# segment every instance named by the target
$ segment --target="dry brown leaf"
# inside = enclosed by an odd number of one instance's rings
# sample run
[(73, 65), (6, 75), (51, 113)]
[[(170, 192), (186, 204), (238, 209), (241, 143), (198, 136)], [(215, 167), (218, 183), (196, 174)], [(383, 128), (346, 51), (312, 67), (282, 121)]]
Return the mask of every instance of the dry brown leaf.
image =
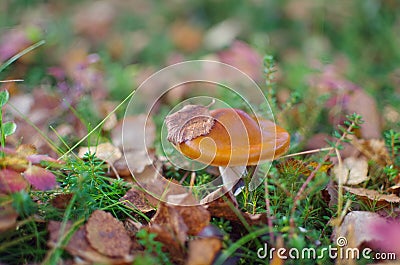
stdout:
[(95, 210), (92, 214), (88, 220), (86, 227), (87, 238), (91, 246), (98, 251), (103, 254), (112, 257), (123, 257), (128, 255), (132, 244), (132, 242), (125, 229), (122, 223), (116, 219), (109, 213), (99, 210)]
[(337, 180), (341, 180), (342, 184), (353, 185), (357, 185), (369, 179), (368, 175), (367, 177), (368, 171), (368, 163), (366, 159), (362, 157), (360, 158), (353, 157), (349, 157), (343, 160), (342, 167), (338, 164), (333, 168), (333, 171)]
[(187, 230), (188, 235), (196, 235), (205, 227), (209, 224), (210, 220), (211, 217), (209, 212), (205, 209), (205, 207), (201, 205), (196, 205), (198, 206), (171, 206), (173, 207), (177, 210), (182, 217), (185, 223), (188, 228), (188, 232)]
[(177, 239), (176, 241), (176, 236), (166, 227), (156, 224), (152, 224), (151, 226), (146, 228), (146, 229), (149, 233), (153, 233), (157, 235), (155, 239), (157, 241), (162, 243), (163, 245), (163, 250), (169, 252), (170, 256), (174, 263), (178, 264), (182, 264), (184, 260), (185, 253), (183, 247)]
[(51, 200), (51, 204), (56, 208), (61, 209), (66, 209), (69, 203), (73, 196), (73, 194), (71, 193), (62, 193), (57, 195)]
[(217, 238), (199, 238), (190, 241), (189, 244), (188, 257), (186, 261), (186, 265), (209, 265), (213, 264), (213, 261), (216, 255), (220, 250), (222, 246), (221, 240)]
[(351, 144), (357, 148), (364, 156), (371, 160), (375, 161), (381, 165), (386, 166), (387, 164), (391, 164), (390, 157), (387, 149), (385, 145), (384, 140), (380, 139), (371, 139), (367, 140), (363, 139), (359, 139), (353, 136), (348, 136), (351, 140)]
[(147, 166), (143, 172), (135, 175), (134, 177), (138, 184), (139, 183), (140, 187), (155, 198), (159, 200), (166, 201), (171, 204), (180, 205), (184, 206), (187, 205), (197, 205), (198, 203), (191, 193), (189, 193), (188, 189), (182, 186), (177, 182), (173, 180), (168, 180), (161, 175), (161, 168), (162, 164), (160, 162), (156, 162), (155, 165)]
[[(156, 128), (154, 122), (144, 114), (141, 115), (125, 117), (122, 121), (118, 122), (115, 128), (111, 131), (112, 142), (119, 148), (124, 150), (124, 156), (115, 163), (115, 167), (120, 175), (125, 176), (130, 174), (129, 168), (134, 173), (142, 173), (145, 167), (152, 164), (155, 158), (154, 154), (153, 145), (156, 133)], [(123, 136), (123, 128), (125, 133)]]
[(112, 165), (113, 163), (122, 157), (122, 154), (119, 148), (107, 142), (108, 143), (102, 143), (96, 146), (86, 147), (82, 147), (79, 149), (78, 156), (81, 158), (83, 158), (85, 154), (89, 152), (93, 154), (94, 152), (96, 156), (96, 157)]
[(358, 198), (368, 202), (376, 202), (377, 206), (384, 206), (388, 205), (392, 203), (399, 204), (400, 202), (400, 197), (397, 196), (393, 194), (388, 195), (386, 194), (382, 194), (377, 191), (373, 190), (369, 190), (364, 188), (358, 188), (346, 187), (347, 186), (343, 187), (344, 190), (353, 194), (357, 195)]
[(214, 124), (214, 118), (212, 118), (208, 109), (209, 108), (199, 105), (186, 105), (180, 110), (174, 113), (167, 116), (165, 120), (165, 123), (167, 127), (168, 133), (167, 139), (171, 142), (176, 145), (188, 140), (191, 140), (199, 136), (208, 134)]
[(155, 208), (159, 201), (144, 191), (137, 187), (133, 187), (128, 191), (127, 192), (120, 200), (125, 205), (131, 208), (137, 209), (145, 213), (146, 213), (156, 209)]
[[(93, 248), (92, 248), (87, 240), (86, 234), (86, 230), (84, 226), (82, 226), (75, 232), (69, 241), (65, 249), (73, 256), (77, 256), (81, 258), (86, 262), (92, 264), (107, 264), (114, 265), (131, 264), (133, 260), (133, 256), (126, 256), (122, 258), (111, 258), (104, 255), (98, 252)], [(49, 236), (48, 245), (51, 247), (55, 247), (58, 241), (62, 236), (60, 233), (61, 226), (61, 222), (50, 221), (48, 225)], [(71, 227), (71, 223), (67, 223), (64, 231), (64, 235)]]
[(374, 229), (371, 229), (373, 225), (379, 222), (385, 222), (385, 219), (376, 213), (363, 211), (354, 211), (347, 214), (344, 219), (341, 225), (335, 229), (333, 234), (333, 238), (335, 242), (341, 237), (345, 237), (348, 242), (347, 246), (352, 247), (358, 247), (365, 243), (369, 243), (374, 241), (378, 241), (383, 239), (378, 233), (374, 233)]
[(18, 215), (17, 213), (11, 205), (0, 206), (0, 232), (3, 232), (14, 227), (15, 226)]
[(152, 218), (150, 223), (151, 225), (156, 224), (161, 226), (171, 232), (171, 235), (183, 246), (187, 238), (187, 234), (188, 228), (184, 221), (184, 220), (177, 210), (173, 207), (165, 203), (161, 203), (157, 210), (156, 214)]

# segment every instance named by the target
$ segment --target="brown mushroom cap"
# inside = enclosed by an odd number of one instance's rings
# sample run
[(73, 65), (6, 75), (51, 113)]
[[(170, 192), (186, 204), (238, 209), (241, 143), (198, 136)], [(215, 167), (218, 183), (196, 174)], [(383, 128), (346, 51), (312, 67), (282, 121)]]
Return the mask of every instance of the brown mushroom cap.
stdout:
[(229, 109), (227, 108), (214, 110), (210, 112), (211, 116), (215, 119), (215, 123), (210, 132), (206, 135), (197, 137), (179, 144), (177, 148), (180, 152), (190, 158), (203, 163), (218, 166), (234, 166), (255, 165), (262, 161), (272, 160), (282, 155), (288, 150), (290, 142), (290, 135), (286, 130), (278, 126), (271, 121), (264, 119), (257, 119), (253, 118), (244, 111), (237, 109)]

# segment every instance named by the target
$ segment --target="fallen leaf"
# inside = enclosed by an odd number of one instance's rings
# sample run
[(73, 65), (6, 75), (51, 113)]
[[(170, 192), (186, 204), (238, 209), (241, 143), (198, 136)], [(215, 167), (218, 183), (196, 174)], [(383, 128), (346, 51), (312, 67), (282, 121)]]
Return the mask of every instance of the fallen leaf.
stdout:
[(130, 249), (132, 242), (125, 229), (122, 223), (116, 219), (109, 213), (99, 210), (97, 210), (92, 213), (85, 227), (86, 227), (86, 236), (88, 241), (92, 247), (101, 253), (108, 256), (113, 257), (123, 257), (129, 254)]
[(56, 178), (54, 174), (47, 170), (43, 168), (33, 165), (32, 165), (27, 168), (27, 170), (23, 173), (26, 180), (33, 186), (37, 189), (43, 191), (53, 189), (56, 184)]
[(177, 181), (173, 180), (168, 180), (162, 176), (161, 167), (162, 165), (160, 161), (158, 161), (153, 165), (147, 166), (143, 172), (135, 175), (134, 177), (136, 181), (140, 186), (144, 190), (153, 197), (161, 201), (171, 204), (183, 206), (198, 205), (199, 203), (193, 196), (186, 187), (180, 185)]
[(212, 265), (216, 255), (222, 247), (222, 243), (220, 239), (216, 238), (200, 238), (189, 241), (188, 257), (186, 261), (186, 265)]
[(205, 208), (203, 205), (198, 205), (196, 206), (173, 206), (171, 207), (175, 208), (182, 217), (184, 221), (184, 222), (188, 228), (188, 232), (187, 230), (188, 235), (198, 235), (199, 232), (203, 230), (203, 228), (209, 225), (210, 219), (211, 218), (210, 214)]
[(73, 194), (69, 193), (62, 193), (57, 195), (51, 200), (51, 204), (56, 208), (61, 209), (66, 209), (69, 203), (72, 198)]
[(400, 202), (400, 197), (397, 196), (393, 194), (388, 195), (386, 194), (382, 194), (375, 190), (370, 190), (363, 188), (356, 188), (348, 187), (344, 186), (343, 189), (348, 192), (355, 195), (360, 199), (361, 199), (366, 202), (373, 203), (371, 202), (376, 203), (377, 206), (386, 206), (390, 204), (399, 204)]
[(340, 237), (345, 237), (348, 243), (343, 245), (353, 247), (358, 247), (365, 243), (369, 243), (375, 241), (383, 240), (384, 238), (377, 233), (372, 230), (372, 225), (378, 222), (385, 222), (385, 219), (376, 213), (363, 211), (352, 211), (347, 214), (344, 218), (342, 224), (334, 230), (333, 235), (333, 239), (336, 244)]
[(22, 172), (25, 171), (28, 165), (28, 160), (23, 157), (22, 157), (17, 154), (9, 154), (4, 157), (0, 158), (0, 165), (1, 167), (11, 169), (18, 172)]
[(199, 136), (208, 134), (214, 124), (214, 119), (211, 115), (207, 107), (199, 105), (186, 105), (180, 110), (172, 114), (168, 115), (165, 119), (165, 123), (167, 127), (168, 132), (167, 139), (171, 142), (176, 145), (181, 143), (185, 141), (191, 140)]
[(114, 167), (121, 176), (131, 176), (131, 169), (135, 175), (137, 173), (142, 173), (146, 167), (152, 164), (155, 159), (155, 155), (153, 150), (145, 151), (147, 150), (125, 149), (124, 152), (124, 157), (122, 157), (114, 163)]
[(13, 193), (22, 190), (26, 189), (28, 187), (28, 183), (21, 174), (13, 170), (5, 169), (1, 170), (0, 171), (0, 192), (7, 193)]
[(122, 154), (119, 148), (107, 142), (108, 143), (102, 143), (96, 146), (86, 147), (82, 147), (79, 149), (78, 156), (81, 158), (83, 158), (85, 154), (90, 152), (91, 153), (96, 155), (96, 157), (106, 162), (111, 165), (116, 161), (122, 157)]
[(164, 251), (168, 252), (174, 264), (181, 264), (184, 262), (185, 252), (183, 247), (179, 241), (177, 240), (175, 235), (166, 227), (156, 224), (152, 224), (152, 225), (146, 228), (149, 234), (150, 233), (156, 234), (155, 240), (162, 243), (163, 245), (163, 251)]
[(343, 184), (352, 185), (357, 185), (369, 179), (368, 175), (367, 177), (368, 171), (368, 163), (366, 159), (362, 157), (358, 158), (354, 157), (349, 157), (343, 160), (342, 167), (338, 164), (334, 166), (333, 171), (337, 180), (342, 182)]
[[(65, 248), (72, 256), (79, 257), (87, 263), (92, 264), (96, 264), (125, 265), (132, 264), (133, 256), (125, 256), (122, 258), (111, 258), (104, 255), (100, 253), (90, 246), (87, 237), (85, 226), (81, 226), (72, 236)], [(64, 236), (66, 232), (68, 232), (71, 227), (71, 223), (67, 223), (63, 234), (60, 233), (61, 226), (61, 222), (50, 221), (48, 225), (49, 236), (48, 245), (51, 247), (55, 247), (60, 238)]]
[(390, 161), (390, 157), (384, 141), (385, 140), (379, 139), (371, 139), (367, 140), (363, 139), (359, 139), (352, 135), (348, 137), (351, 139), (351, 144), (357, 148), (365, 157), (378, 163), (383, 166), (385, 166), (393, 163)]
[(59, 164), (62, 164), (63, 162), (62, 160), (58, 160), (51, 157), (47, 155), (38, 154), (34, 154), (26, 157), (27, 160), (33, 164), (39, 164), (44, 161), (47, 162)]
[(8, 205), (1, 206), (0, 209), (0, 232), (3, 232), (12, 228), (16, 225), (16, 222), (18, 215), (17, 213), (11, 205), (7, 204)]
[(153, 147), (156, 131), (156, 127), (151, 118), (148, 119), (146, 115), (142, 114), (143, 115), (132, 116), (128, 116), (118, 123), (111, 133), (112, 142), (124, 152), (124, 157), (115, 162), (114, 166), (121, 175), (130, 175), (130, 169), (134, 173), (142, 173), (146, 166), (151, 165), (155, 159), (154, 154)]
[(134, 187), (127, 191), (127, 193), (119, 200), (125, 205), (136, 210), (136, 209), (142, 212), (146, 213), (155, 210), (155, 208), (159, 201), (144, 191), (137, 187)]
[(156, 213), (151, 220), (150, 223), (152, 225), (156, 224), (161, 226), (171, 232), (171, 234), (174, 238), (176, 240), (183, 246), (187, 238), (187, 234), (188, 228), (184, 221), (184, 220), (177, 210), (173, 207), (165, 203), (161, 203), (158, 208)]

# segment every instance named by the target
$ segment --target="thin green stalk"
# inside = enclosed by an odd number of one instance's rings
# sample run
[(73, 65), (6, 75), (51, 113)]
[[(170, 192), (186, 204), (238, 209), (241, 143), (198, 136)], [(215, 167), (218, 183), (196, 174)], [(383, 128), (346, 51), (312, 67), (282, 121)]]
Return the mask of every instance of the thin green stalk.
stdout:
[(45, 40), (42, 40), (28, 47), (22, 51), (18, 53), (9, 59), (2, 65), (0, 67), (0, 73), (10, 65), (24, 55), (35, 49), (44, 44), (45, 44)]

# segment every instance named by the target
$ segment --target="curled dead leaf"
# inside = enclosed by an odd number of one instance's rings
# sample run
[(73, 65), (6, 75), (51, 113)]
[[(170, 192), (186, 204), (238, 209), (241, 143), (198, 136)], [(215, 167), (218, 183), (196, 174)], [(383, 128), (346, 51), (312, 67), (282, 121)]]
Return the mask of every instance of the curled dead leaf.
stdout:
[(128, 255), (132, 244), (132, 242), (125, 229), (122, 223), (116, 219), (109, 213), (99, 210), (97, 210), (92, 213), (85, 227), (86, 229), (86, 237), (91, 246), (99, 252), (107, 256), (114, 257), (123, 257)]
[(184, 220), (177, 210), (173, 207), (165, 203), (161, 203), (158, 208), (156, 213), (151, 220), (151, 225), (156, 224), (161, 226), (171, 232), (171, 234), (174, 238), (176, 240), (183, 246), (187, 238), (187, 234), (188, 228), (184, 221)]
[(399, 204), (400, 202), (400, 197), (394, 194), (386, 195), (388, 194), (382, 194), (377, 191), (363, 188), (358, 188), (346, 187), (347, 186), (343, 187), (344, 190), (353, 194), (357, 196), (357, 197), (365, 202), (374, 203), (378, 206), (388, 206), (391, 204)]
[(167, 139), (171, 142), (176, 145), (188, 140), (191, 140), (199, 136), (208, 134), (214, 124), (214, 118), (210, 114), (208, 108), (200, 105), (186, 105), (180, 110), (174, 113), (167, 116), (165, 122), (168, 132)]

